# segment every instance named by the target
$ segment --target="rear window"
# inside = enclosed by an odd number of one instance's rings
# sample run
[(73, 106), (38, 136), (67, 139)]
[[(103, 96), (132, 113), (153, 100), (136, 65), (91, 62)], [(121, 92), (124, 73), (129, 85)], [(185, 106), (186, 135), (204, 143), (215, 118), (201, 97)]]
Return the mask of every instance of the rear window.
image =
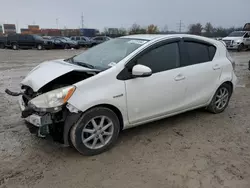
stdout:
[(186, 41), (185, 43), (184, 41), (185, 48), (187, 51), (187, 53), (189, 61), (185, 61), (183, 66), (185, 66), (202, 63), (208, 62), (213, 60), (214, 57), (216, 52), (216, 47), (212, 45), (196, 42), (190, 41)]

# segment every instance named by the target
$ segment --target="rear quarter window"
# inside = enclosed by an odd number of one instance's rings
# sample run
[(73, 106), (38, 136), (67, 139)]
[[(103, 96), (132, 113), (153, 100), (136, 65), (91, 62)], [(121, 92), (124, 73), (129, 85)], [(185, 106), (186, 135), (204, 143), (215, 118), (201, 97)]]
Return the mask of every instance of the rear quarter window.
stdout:
[(184, 44), (185, 49), (187, 53), (188, 59), (187, 61), (182, 62), (182, 66), (186, 66), (191, 65), (208, 62), (212, 61), (215, 55), (216, 51), (216, 47), (212, 45), (200, 42), (194, 41), (185, 41)]
[(212, 61), (215, 55), (216, 51), (216, 47), (214, 46), (209, 46), (208, 48), (209, 52), (209, 57), (211, 62)]

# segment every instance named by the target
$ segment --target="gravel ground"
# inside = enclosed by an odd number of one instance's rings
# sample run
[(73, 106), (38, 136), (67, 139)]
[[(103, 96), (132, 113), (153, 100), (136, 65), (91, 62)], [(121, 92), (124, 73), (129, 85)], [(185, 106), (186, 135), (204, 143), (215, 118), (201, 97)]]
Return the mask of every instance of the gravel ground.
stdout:
[(228, 107), (224, 113), (214, 115), (201, 110), (193, 111), (153, 123), (127, 130), (122, 133), (116, 147), (109, 151), (100, 155), (92, 157), (83, 157), (73, 149), (64, 147), (49, 140), (40, 139), (29, 133), (20, 117), (20, 113), (16, 98), (7, 96), (3, 91), (7, 87), (17, 91), (20, 82), (31, 68), (44, 60), (68, 57), (82, 51), (78, 50), (55, 50), (47, 51), (25, 50), (16, 51), (8, 50), (0, 50), (0, 141), (0, 187), (16, 188), (21, 187), (29, 187), (42, 188), (46, 187), (61, 188), (81, 187), (90, 188), (105, 187), (134, 188), (138, 187), (149, 188), (155, 187), (188, 188), (211, 188), (215, 187), (232, 188), (250, 188), (250, 118), (248, 114), (250, 110), (250, 73), (247, 69), (247, 63), (250, 58), (250, 52), (231, 53), (237, 62), (236, 73), (239, 78), (239, 83)]

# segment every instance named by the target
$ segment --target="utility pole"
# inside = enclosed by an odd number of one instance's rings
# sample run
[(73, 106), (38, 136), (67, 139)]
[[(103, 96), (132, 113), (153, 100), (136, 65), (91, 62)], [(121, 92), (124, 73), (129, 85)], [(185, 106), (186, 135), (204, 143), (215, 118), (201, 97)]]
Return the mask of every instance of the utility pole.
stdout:
[(182, 32), (182, 28), (184, 28), (185, 27), (182, 21), (181, 19), (179, 23), (177, 23), (177, 26), (180, 34)]
[(16, 33), (19, 33), (19, 29), (18, 20), (16, 20)]
[(59, 29), (58, 18), (56, 18), (56, 21), (57, 29)]
[(81, 27), (84, 28), (84, 18), (83, 13), (82, 11), (81, 20)]

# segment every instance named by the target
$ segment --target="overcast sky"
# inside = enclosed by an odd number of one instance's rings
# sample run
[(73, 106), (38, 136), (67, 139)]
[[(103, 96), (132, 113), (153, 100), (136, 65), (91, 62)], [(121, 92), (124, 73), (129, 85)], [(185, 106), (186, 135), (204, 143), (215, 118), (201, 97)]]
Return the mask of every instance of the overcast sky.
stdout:
[(185, 26), (183, 30), (187, 29), (189, 24), (199, 22), (203, 24), (210, 22), (214, 25), (227, 27), (234, 26), (242, 27), (245, 22), (250, 22), (250, 0), (97, 0), (25, 0), (0, 0), (1, 5), (0, 14), (0, 23), (18, 23), (18, 28), (24, 28), (31, 24), (38, 24), (42, 28), (57, 28), (56, 20), (58, 17), (58, 23), (60, 28), (78, 28), (81, 24), (81, 14), (83, 11), (84, 17), (84, 26), (90, 28), (97, 28), (102, 30), (105, 27), (123, 27), (128, 28), (134, 23), (135, 23), (145, 26), (152, 23), (157, 24), (159, 28), (163, 28), (167, 25), (169, 30), (177, 30), (177, 24), (181, 19)]

